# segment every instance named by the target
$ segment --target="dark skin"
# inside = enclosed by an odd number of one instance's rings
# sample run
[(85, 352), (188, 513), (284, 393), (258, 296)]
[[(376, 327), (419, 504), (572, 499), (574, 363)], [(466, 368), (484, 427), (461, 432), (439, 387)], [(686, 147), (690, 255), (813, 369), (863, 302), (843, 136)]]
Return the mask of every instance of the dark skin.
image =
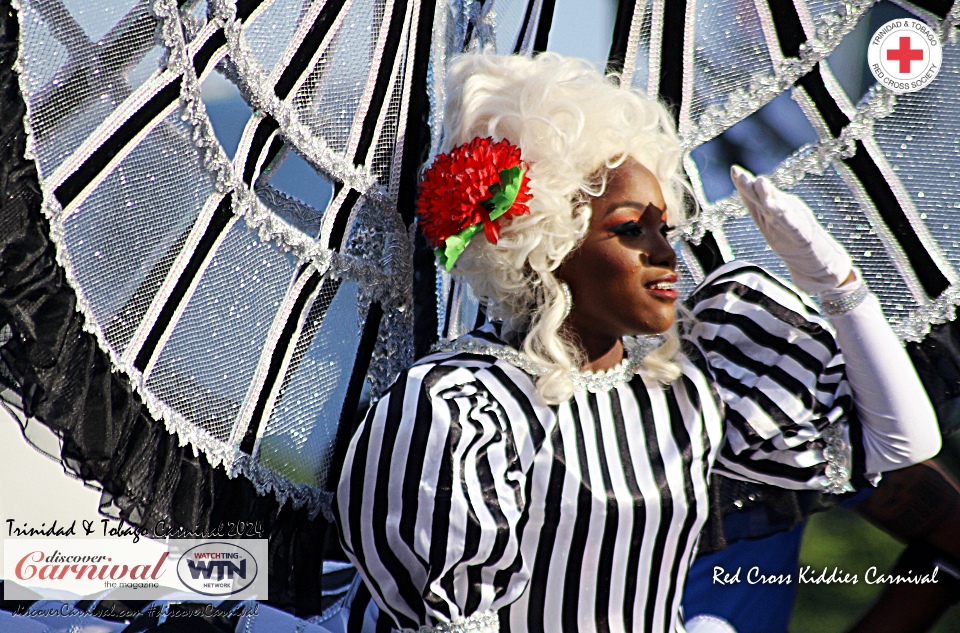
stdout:
[[(556, 276), (569, 284), (573, 297), (573, 308), (565, 323), (565, 333), (578, 342), (588, 360), (580, 369), (598, 371), (612, 368), (623, 360), (622, 336), (662, 334), (672, 325), (675, 317), (674, 304), (678, 295), (668, 287), (676, 280), (676, 253), (666, 238), (666, 206), (661, 187), (655, 175), (632, 158), (610, 171), (604, 194), (593, 200), (589, 228), (583, 240), (557, 270)], [(852, 281), (855, 277), (852, 271), (842, 284)]]
[[(960, 532), (960, 486), (952, 476), (933, 459), (922, 463), (888, 473), (874, 494), (857, 506), (858, 512), (892, 535), (907, 543), (926, 543), (934, 546), (954, 560), (960, 560), (960, 543), (956, 537)], [(919, 633), (929, 630), (950, 606), (960, 600), (960, 584), (944, 576), (938, 583), (927, 585), (889, 584), (873, 606), (848, 632)]]
[(595, 371), (614, 368), (623, 358), (622, 336), (664, 333), (673, 324), (676, 293), (670, 287), (676, 280), (676, 254), (665, 236), (665, 202), (657, 177), (634, 160), (628, 160), (610, 172), (605, 193), (593, 201), (589, 229), (580, 245), (558, 268), (557, 277), (569, 284), (574, 299), (572, 310), (565, 324), (567, 334), (579, 342), (586, 354), (587, 362), (583, 368)]

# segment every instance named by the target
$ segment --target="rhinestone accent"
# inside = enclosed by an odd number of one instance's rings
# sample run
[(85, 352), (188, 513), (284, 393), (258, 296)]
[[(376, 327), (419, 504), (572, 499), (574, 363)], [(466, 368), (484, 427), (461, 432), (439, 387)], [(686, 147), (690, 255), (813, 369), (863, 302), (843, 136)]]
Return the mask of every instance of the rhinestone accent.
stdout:
[(825, 492), (833, 494), (840, 494), (853, 491), (854, 489), (850, 482), (851, 472), (851, 449), (844, 432), (846, 424), (835, 422), (824, 428), (822, 435), (825, 441), (824, 456), (827, 463), (824, 472), (828, 482), (824, 487)]
[(499, 619), (495, 612), (487, 610), (477, 613), (465, 618), (460, 618), (448, 623), (442, 623), (434, 627), (422, 626), (418, 629), (400, 629), (401, 633), (499, 633)]
[(861, 304), (870, 294), (869, 288), (864, 284), (852, 292), (838, 299), (829, 301), (822, 301), (821, 306), (824, 313), (828, 315), (840, 315), (852, 310)]

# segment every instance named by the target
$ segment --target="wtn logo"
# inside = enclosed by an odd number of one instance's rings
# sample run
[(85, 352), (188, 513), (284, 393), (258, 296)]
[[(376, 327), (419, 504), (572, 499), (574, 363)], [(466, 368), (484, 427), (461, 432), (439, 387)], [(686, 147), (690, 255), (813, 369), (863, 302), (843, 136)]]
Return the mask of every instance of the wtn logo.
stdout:
[[(201, 543), (186, 550), (177, 562), (177, 577), (184, 586), (192, 592), (209, 596), (228, 596), (243, 592), (254, 584), (258, 576), (260, 562), (250, 551), (233, 542), (217, 541)], [(264, 552), (263, 560), (265, 564), (266, 557)]]
[(225, 578), (233, 578), (238, 577), (245, 580), (247, 577), (247, 562), (244, 558), (238, 565), (228, 560), (221, 560), (217, 561), (211, 560), (206, 561), (198, 560), (188, 560), (187, 565), (189, 573), (194, 580), (202, 578), (206, 580), (222, 580)]

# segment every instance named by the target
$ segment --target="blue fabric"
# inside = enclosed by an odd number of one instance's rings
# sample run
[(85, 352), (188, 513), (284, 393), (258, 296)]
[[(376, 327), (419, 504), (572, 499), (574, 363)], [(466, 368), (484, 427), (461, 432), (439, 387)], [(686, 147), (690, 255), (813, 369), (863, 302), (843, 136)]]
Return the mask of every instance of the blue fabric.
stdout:
[[(801, 540), (805, 523), (790, 530), (759, 539), (737, 541), (726, 549), (698, 557), (691, 568), (686, 585), (683, 602), (685, 620), (701, 614), (716, 615), (729, 621), (739, 633), (786, 633), (796, 591), (796, 574)], [(783, 584), (768, 584), (761, 581), (775, 577), (789, 581)]]
[[(747, 539), (742, 536), (771, 529), (764, 507), (750, 511), (732, 513), (723, 518), (726, 537), (732, 542), (726, 549), (697, 557), (689, 572), (683, 599), (684, 619), (689, 620), (701, 613), (723, 617), (740, 633), (786, 633), (795, 598), (800, 545), (806, 523), (757, 539)], [(866, 499), (875, 489), (867, 488), (847, 498), (840, 506), (849, 508)], [(775, 582), (788, 578), (789, 582)]]

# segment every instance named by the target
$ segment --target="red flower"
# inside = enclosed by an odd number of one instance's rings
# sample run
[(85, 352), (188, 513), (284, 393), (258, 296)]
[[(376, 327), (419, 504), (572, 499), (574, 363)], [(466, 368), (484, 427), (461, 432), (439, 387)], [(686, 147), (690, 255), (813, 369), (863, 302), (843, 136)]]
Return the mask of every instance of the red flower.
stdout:
[[(488, 208), (481, 204), (492, 197), (491, 185), (500, 184), (500, 171), (521, 165), (520, 149), (505, 140), (494, 143), (491, 138), (477, 138), (448, 152), (437, 156), (421, 183), (417, 207), (421, 229), (434, 248), (440, 248), (446, 239), (469, 227), (482, 222), (488, 240), (495, 244), (499, 235), (499, 218), (491, 221)], [(527, 176), (524, 171), (519, 192), (512, 206), (500, 217), (510, 217), (527, 213), (529, 209), (524, 203), (530, 199)]]

